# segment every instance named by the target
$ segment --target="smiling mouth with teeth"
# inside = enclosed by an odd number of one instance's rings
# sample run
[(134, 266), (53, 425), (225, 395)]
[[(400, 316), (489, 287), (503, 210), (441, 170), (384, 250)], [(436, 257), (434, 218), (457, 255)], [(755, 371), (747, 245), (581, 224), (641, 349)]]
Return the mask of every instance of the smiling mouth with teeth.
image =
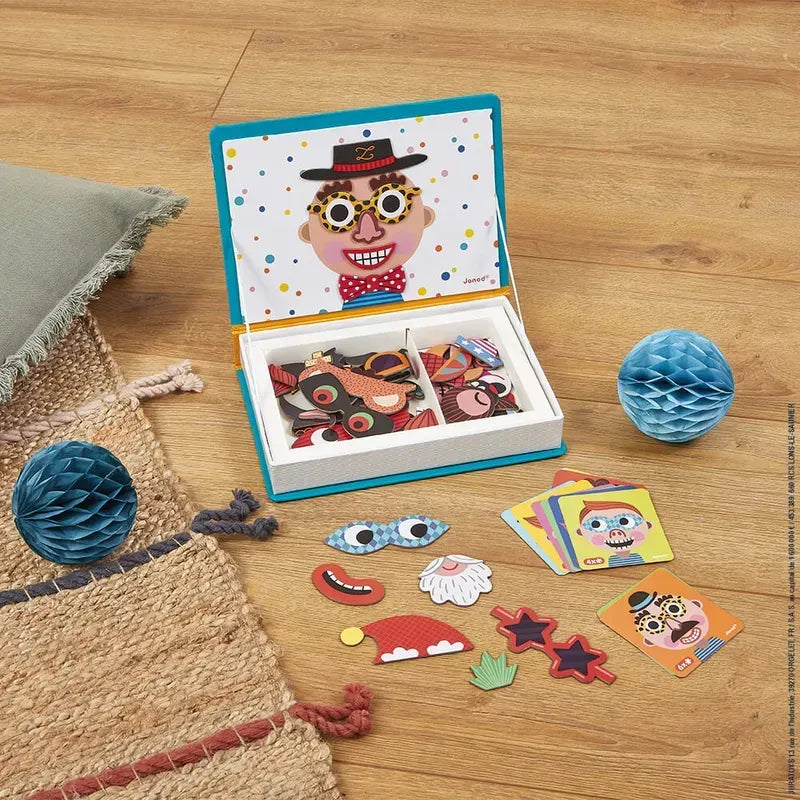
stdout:
[(395, 248), (395, 244), (391, 243), (387, 245), (372, 248), (356, 249), (346, 249), (342, 251), (349, 262), (360, 269), (371, 270), (378, 268), (390, 258)]
[[(679, 637), (682, 644), (686, 646), (691, 645), (701, 638), (702, 630), (698, 623), (694, 622), (689, 634), (682, 637)], [(674, 635), (673, 640), (674, 642)]]
[(634, 543), (634, 539), (625, 539), (621, 540), (617, 539), (606, 539), (605, 544), (609, 547), (617, 549), (626, 550), (631, 548)]
[(329, 586), (347, 594), (353, 594), (358, 595), (367, 594), (372, 591), (372, 587), (366, 586), (356, 586), (345, 583), (337, 579), (332, 570), (326, 570), (323, 574), (323, 579)]
[(330, 600), (349, 605), (368, 605), (378, 602), (384, 597), (385, 591), (383, 585), (377, 580), (370, 578), (353, 578), (339, 565), (329, 563), (318, 566), (312, 574), (312, 581), (317, 590)]

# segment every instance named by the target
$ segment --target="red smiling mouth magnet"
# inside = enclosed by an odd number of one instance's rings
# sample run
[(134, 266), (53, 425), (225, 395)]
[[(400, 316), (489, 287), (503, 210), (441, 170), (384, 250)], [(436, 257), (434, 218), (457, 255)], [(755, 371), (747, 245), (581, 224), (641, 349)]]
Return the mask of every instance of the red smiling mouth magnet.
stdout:
[(312, 574), (312, 581), (314, 585), (322, 595), (329, 599), (342, 604), (358, 606), (375, 604), (382, 600), (385, 594), (384, 586), (376, 579), (351, 577), (341, 566), (331, 563), (326, 563), (317, 567)]

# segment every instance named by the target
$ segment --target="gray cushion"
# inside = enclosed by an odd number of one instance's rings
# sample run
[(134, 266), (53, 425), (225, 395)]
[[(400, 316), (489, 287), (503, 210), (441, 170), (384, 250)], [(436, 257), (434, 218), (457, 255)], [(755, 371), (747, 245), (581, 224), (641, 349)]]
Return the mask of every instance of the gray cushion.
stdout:
[(129, 189), (62, 176), (0, 162), (0, 404), (9, 399), (14, 381), (43, 359), (109, 277), (128, 273), (135, 255), (141, 248), (153, 224), (162, 225), (181, 213), (188, 200), (158, 186)]

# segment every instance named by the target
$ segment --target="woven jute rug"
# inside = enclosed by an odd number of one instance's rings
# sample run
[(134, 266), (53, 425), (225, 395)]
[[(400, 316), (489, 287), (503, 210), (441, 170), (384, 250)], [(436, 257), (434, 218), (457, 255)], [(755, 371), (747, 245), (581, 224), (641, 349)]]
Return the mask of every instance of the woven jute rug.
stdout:
[[(369, 692), (361, 687), (348, 687), (342, 706), (317, 706), (296, 702), (279, 669), (275, 648), (245, 598), (233, 564), (213, 537), (193, 533), (189, 526), (195, 511), (166, 463), (141, 407), (143, 399), (178, 391), (199, 391), (203, 386), (185, 362), (156, 375), (126, 384), (93, 319), (80, 318), (60, 345), (16, 387), (12, 401), (0, 407), (0, 698), (0, 799), (60, 800), (109, 794), (127, 800), (194, 798), (205, 800), (248, 798), (330, 800), (340, 797), (331, 769), (329, 748), (319, 735), (350, 736), (369, 730)], [(123, 546), (104, 562), (78, 569), (54, 565), (30, 552), (16, 530), (10, 510), (11, 488), (25, 461), (40, 448), (65, 439), (81, 439), (105, 446), (120, 457), (134, 479), (140, 503), (135, 526)]]

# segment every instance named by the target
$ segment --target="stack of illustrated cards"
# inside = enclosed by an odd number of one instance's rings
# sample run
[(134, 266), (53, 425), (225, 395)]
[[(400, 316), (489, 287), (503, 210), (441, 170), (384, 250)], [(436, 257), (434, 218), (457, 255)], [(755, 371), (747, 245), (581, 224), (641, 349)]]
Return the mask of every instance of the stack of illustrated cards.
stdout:
[(555, 573), (562, 575), (572, 572), (667, 561), (672, 560), (673, 555), (647, 489), (641, 485), (563, 469), (555, 474), (552, 488), (502, 513), (502, 518)]
[(684, 582), (667, 569), (659, 568), (600, 609), (597, 614), (602, 621), (670, 672), (680, 677), (688, 675), (707, 660), (743, 629), (743, 623)]

